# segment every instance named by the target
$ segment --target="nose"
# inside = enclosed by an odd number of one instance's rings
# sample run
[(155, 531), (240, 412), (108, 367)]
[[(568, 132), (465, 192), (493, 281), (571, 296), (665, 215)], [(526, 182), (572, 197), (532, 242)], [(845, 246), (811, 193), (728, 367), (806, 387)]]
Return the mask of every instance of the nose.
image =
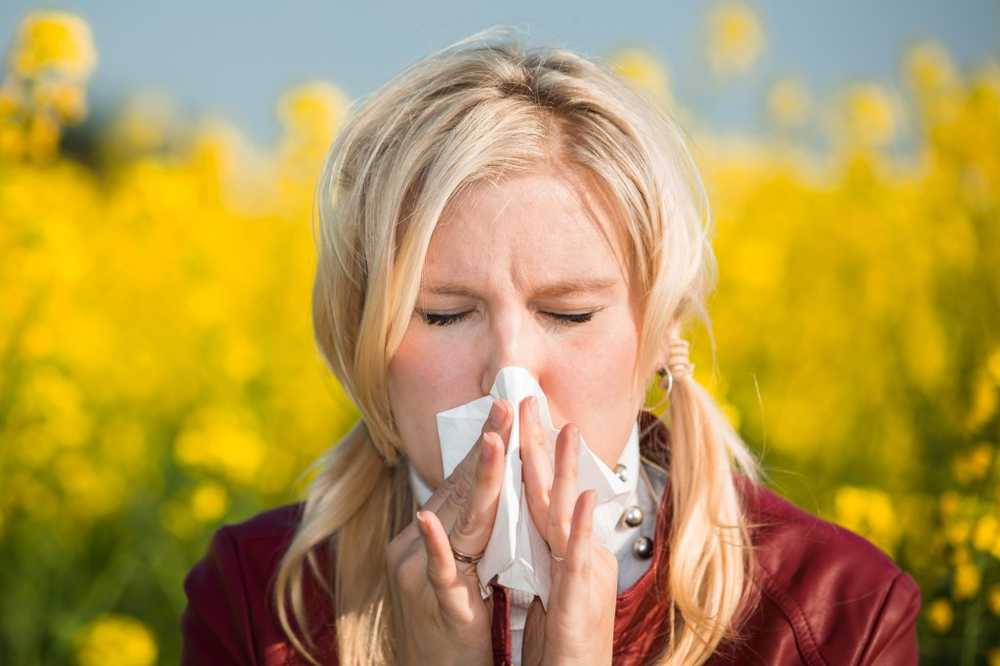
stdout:
[(528, 370), (542, 386), (542, 369), (543, 355), (532, 313), (523, 306), (519, 307), (509, 307), (496, 311), (491, 315), (486, 335), (487, 339), (482, 342), (481, 383), (482, 395), (488, 394), (500, 370), (507, 366), (519, 366)]

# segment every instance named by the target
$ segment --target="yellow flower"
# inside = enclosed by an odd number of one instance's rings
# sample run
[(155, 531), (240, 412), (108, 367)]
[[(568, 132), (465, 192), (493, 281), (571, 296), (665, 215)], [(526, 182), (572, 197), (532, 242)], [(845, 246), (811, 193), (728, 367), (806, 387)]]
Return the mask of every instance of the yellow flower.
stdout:
[(943, 633), (947, 632), (951, 627), (953, 620), (953, 611), (950, 602), (946, 599), (941, 598), (934, 601), (927, 606), (926, 613), (928, 623), (934, 630)]
[(124, 615), (106, 614), (96, 619), (85, 629), (81, 638), (77, 656), (81, 666), (148, 666), (156, 661), (158, 654), (157, 644), (151, 631), (140, 621)]
[(609, 64), (616, 73), (638, 89), (646, 93), (652, 98), (668, 106), (673, 104), (672, 96), (670, 90), (670, 76), (664, 64), (652, 53), (645, 49), (633, 47), (621, 49), (612, 54), (609, 60)]
[(66, 122), (73, 123), (78, 122), (83, 119), (86, 114), (85, 89), (76, 82), (58, 81), (47, 81), (36, 85), (33, 91), (33, 102), (36, 109), (43, 110), (50, 110), (55, 113), (58, 118)]
[(28, 125), (26, 137), (28, 153), (36, 160), (43, 160), (54, 156), (57, 150), (61, 131), (58, 123), (48, 114), (36, 113), (32, 117)]
[(298, 141), (316, 142), (324, 151), (346, 115), (349, 101), (345, 94), (338, 88), (326, 82), (318, 81), (299, 85), (285, 92), (280, 98), (277, 105), (277, 113), (285, 128), (286, 137)]
[(988, 474), (992, 464), (994, 453), (994, 447), (988, 442), (980, 442), (966, 454), (956, 454), (951, 463), (952, 473), (956, 480), (963, 484), (982, 479)]
[(996, 411), (1000, 397), (998, 397), (997, 383), (989, 372), (981, 372), (973, 389), (972, 403), (965, 419), (965, 427), (967, 432), (973, 432), (990, 419)]
[(971, 530), (970, 521), (962, 519), (955, 522), (946, 527), (946, 535), (949, 542), (955, 545), (960, 545), (968, 540)]
[(968, 464), (966, 456), (960, 454), (956, 454), (951, 461), (950, 465), (952, 477), (960, 484), (967, 484), (971, 479), (971, 475), (968, 468)]
[(1000, 384), (1000, 348), (996, 348), (990, 355), (987, 360), (986, 365), (988, 371), (992, 377), (995, 383)]
[(1000, 584), (994, 584), (990, 586), (987, 596), (987, 602), (990, 609), (994, 614), (1000, 616)]
[(839, 524), (868, 538), (888, 553), (892, 553), (900, 536), (899, 525), (890, 497), (882, 491), (845, 486), (838, 489), (835, 496), (835, 519)]
[(772, 119), (777, 125), (787, 127), (803, 125), (808, 118), (810, 103), (810, 98), (807, 90), (799, 81), (788, 79), (778, 81), (773, 85), (768, 95), (767, 102), (769, 114)]
[(1000, 523), (997, 522), (996, 516), (990, 515), (984, 515), (976, 524), (976, 529), (972, 536), (972, 546), (977, 550), (990, 550), (996, 542), (998, 533), (1000, 535)]
[[(257, 177), (261, 161), (256, 148), (245, 134), (234, 125), (218, 119), (203, 119), (191, 140), (192, 165), (202, 179), (222, 195), (235, 207), (255, 201), (260, 189)], [(220, 307), (218, 297), (203, 303), (203, 314), (219, 323), (224, 319), (224, 309)], [(193, 300), (197, 299), (197, 293), (192, 293)]]
[(759, 18), (750, 6), (743, 2), (729, 1), (714, 8), (708, 15), (708, 52), (710, 63), (714, 71), (721, 74), (738, 73), (748, 71), (756, 61), (765, 44), (764, 34)]
[(209, 522), (220, 518), (226, 511), (228, 504), (228, 496), (224, 487), (216, 482), (202, 482), (193, 490), (191, 498), (191, 510), (197, 520), (204, 522)]
[(220, 409), (207, 409), (196, 415), (189, 426), (179, 435), (175, 444), (175, 455), (182, 464), (221, 472), (237, 482), (249, 483), (254, 480), (264, 460), (266, 447), (256, 430), (249, 425), (246, 414), (237, 411), (233, 413)]
[(127, 490), (124, 482), (111, 467), (96, 465), (86, 457), (76, 452), (69, 452), (61, 455), (54, 461), (54, 470), (68, 500), (67, 510), (69, 514), (88, 519), (106, 516), (118, 510), (122, 504)]
[(23, 107), (24, 103), (23, 95), (17, 86), (13, 85), (9, 79), (0, 86), (0, 121), (13, 116)]
[(905, 69), (907, 78), (911, 86), (920, 93), (927, 93), (938, 91), (944, 87), (953, 85), (957, 80), (957, 74), (950, 54), (938, 41), (924, 41), (909, 49), (905, 56)]
[(738, 430), (740, 426), (742, 417), (738, 408), (733, 404), (727, 401), (718, 401), (720, 410), (725, 416), (730, 425), (736, 430)]
[(67, 12), (57, 11), (34, 11), (25, 16), (21, 23), (11, 56), (14, 70), (20, 76), (34, 78), (47, 71), (79, 79), (87, 78), (96, 66), (97, 56), (89, 26), (81, 17)]
[(939, 502), (940, 502), (940, 510), (942, 517), (947, 518), (952, 516), (955, 514), (959, 507), (960, 502), (958, 494), (954, 491), (949, 490), (941, 494)]
[(966, 563), (959, 565), (956, 569), (953, 584), (953, 595), (956, 600), (968, 599), (974, 596), (979, 588), (981, 580), (981, 575), (978, 567), (971, 563)]
[(223, 366), (228, 376), (237, 381), (245, 381), (259, 371), (263, 365), (263, 360), (257, 348), (244, 336), (233, 336), (223, 354)]
[(23, 130), (18, 126), (13, 123), (0, 122), (0, 156), (6, 157), (14, 159), (18, 158), (23, 154), (24, 144)]
[(901, 120), (900, 105), (882, 86), (871, 83), (863, 83), (852, 86), (846, 91), (843, 104), (844, 120), (849, 137), (865, 145), (878, 146), (887, 144), (894, 138)]
[(990, 649), (987, 653), (988, 666), (1000, 666), (1000, 647), (995, 647)]

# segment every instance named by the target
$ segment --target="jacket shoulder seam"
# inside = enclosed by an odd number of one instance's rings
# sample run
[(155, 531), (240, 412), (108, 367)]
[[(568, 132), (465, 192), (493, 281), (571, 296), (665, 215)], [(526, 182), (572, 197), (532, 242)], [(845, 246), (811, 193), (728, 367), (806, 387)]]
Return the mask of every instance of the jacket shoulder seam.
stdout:
[(820, 652), (811, 626), (800, 605), (789, 595), (777, 585), (770, 571), (760, 564), (761, 569), (764, 573), (764, 592), (779, 608), (793, 630), (798, 650), (807, 663), (819, 666), (829, 666)]
[[(908, 575), (904, 570), (899, 570), (890, 581), (873, 617), (871, 625), (863, 642), (863, 649), (859, 652), (860, 656), (859, 664), (867, 656), (872, 648), (875, 637), (876, 631), (879, 627), (879, 623), (885, 614), (886, 609), (893, 594), (899, 584), (907, 582)], [(920, 594), (919, 588), (915, 587), (914, 591), (910, 593), (905, 607), (909, 609), (912, 605), (913, 600)], [(898, 632), (899, 628), (890, 636), (890, 640)]]

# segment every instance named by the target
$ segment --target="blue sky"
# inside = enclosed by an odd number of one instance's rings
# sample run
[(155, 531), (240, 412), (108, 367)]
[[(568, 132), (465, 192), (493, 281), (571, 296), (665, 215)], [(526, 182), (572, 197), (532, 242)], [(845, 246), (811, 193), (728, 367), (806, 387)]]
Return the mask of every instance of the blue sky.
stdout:
[(805, 81), (818, 104), (848, 83), (864, 80), (899, 86), (899, 61), (905, 47), (917, 39), (934, 38), (947, 46), (961, 67), (979, 64), (989, 57), (1000, 59), (1000, 2), (983, 0), (943, 2), (892, 0), (880, 2), (794, 2), (790, 0), (759, 0), (750, 2), (762, 19), (769, 43), (753, 71), (738, 82), (721, 87), (707, 83), (704, 54), (700, 42), (708, 2), (674, 1), (619, 3), (460, 0), (444, 2), (335, 2), (314, 0), (293, 2), (109, 2), (103, 1), (51, 3), (5, 0), (0, 6), (1, 37), (7, 41), (22, 14), (32, 8), (58, 8), (80, 13), (91, 23), (101, 60), (90, 86), (92, 106), (110, 105), (127, 93), (151, 88), (167, 91), (187, 114), (224, 116), (261, 142), (272, 142), (278, 128), (273, 105), (282, 91), (297, 83), (317, 79), (331, 80), (353, 97), (366, 94), (417, 58), (492, 24), (508, 24), (520, 29), (528, 46), (557, 45), (600, 58), (619, 46), (646, 46), (663, 59), (671, 72), (674, 96), (709, 126), (723, 132), (759, 131), (765, 127), (764, 100), (769, 85), (778, 78), (794, 76)]

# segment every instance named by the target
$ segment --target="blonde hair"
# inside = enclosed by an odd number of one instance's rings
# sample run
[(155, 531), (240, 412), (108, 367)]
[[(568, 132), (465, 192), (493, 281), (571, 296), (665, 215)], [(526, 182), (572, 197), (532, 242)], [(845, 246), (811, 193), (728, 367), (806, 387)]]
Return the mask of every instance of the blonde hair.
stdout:
[[(551, 162), (571, 167), (595, 184), (615, 215), (629, 273), (643, 303), (635, 382), (641, 388), (649, 382), (638, 369), (651, 368), (692, 313), (710, 325), (704, 303), (717, 278), (709, 234), (711, 221), (705, 188), (676, 123), (600, 63), (562, 49), (525, 51), (514, 39), (488, 40), (496, 29), (475, 34), (410, 66), (356, 108), (332, 145), (317, 190), (320, 229), (313, 301), (314, 334), (329, 366), (363, 416), (359, 423), (318, 462), (321, 471), (309, 488), (302, 519), (280, 564), (273, 592), (280, 622), (291, 643), (312, 663), (317, 663), (306, 646), (314, 647), (303, 599), (303, 576), (307, 565), (323, 584), (335, 611), (338, 657), (343, 664), (379, 664), (396, 662), (392, 605), (383, 554), (389, 541), (411, 521), (415, 507), (387, 391), (388, 366), (410, 322), (431, 233), (449, 201), (471, 185)], [(755, 603), (750, 532), (735, 475), (741, 471), (755, 490), (760, 477), (758, 463), (706, 391), (689, 376), (675, 380), (671, 395), (670, 503), (672, 518), (665, 580), (658, 581), (671, 601), (669, 640), (656, 664), (700, 664), (725, 640), (738, 640), (740, 621)], [(322, 571), (315, 552), (318, 546), (329, 546), (336, 565)], [(288, 602), (305, 642), (289, 620)]]

